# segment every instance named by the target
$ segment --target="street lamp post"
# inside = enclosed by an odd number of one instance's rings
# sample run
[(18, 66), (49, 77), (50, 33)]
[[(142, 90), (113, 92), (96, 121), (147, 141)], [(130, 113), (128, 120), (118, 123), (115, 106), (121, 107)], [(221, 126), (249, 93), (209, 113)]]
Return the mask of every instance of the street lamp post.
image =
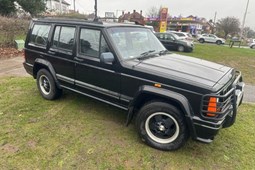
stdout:
[(98, 21), (97, 10), (97, 0), (95, 0), (95, 7), (94, 5), (95, 12), (95, 16), (94, 21)]
[(242, 24), (241, 29), (241, 33), (240, 37), (242, 40), (243, 34), (243, 33), (245, 22), (248, 9), (249, 4), (249, 0), (247, 2), (246, 9), (244, 15)]

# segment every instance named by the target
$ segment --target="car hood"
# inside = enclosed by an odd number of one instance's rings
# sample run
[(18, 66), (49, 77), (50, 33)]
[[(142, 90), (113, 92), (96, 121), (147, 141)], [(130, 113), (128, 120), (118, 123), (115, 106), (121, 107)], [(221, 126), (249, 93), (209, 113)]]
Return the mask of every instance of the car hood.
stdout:
[(222, 38), (217, 38), (220, 40), (224, 41), (225, 43), (226, 40)]
[(218, 64), (204, 60), (186, 56), (176, 54), (172, 53), (173, 54), (169, 54), (151, 58), (146, 59), (141, 61), (136, 60), (126, 61), (131, 65), (133, 69), (156, 75), (165, 78), (182, 81), (186, 83), (195, 85), (196, 84), (203, 85), (212, 89), (216, 84), (221, 85), (225, 84), (226, 82), (230, 80), (232, 76), (228, 76), (223, 79), (224, 75), (233, 73), (231, 71), (232, 69), (226, 66)]

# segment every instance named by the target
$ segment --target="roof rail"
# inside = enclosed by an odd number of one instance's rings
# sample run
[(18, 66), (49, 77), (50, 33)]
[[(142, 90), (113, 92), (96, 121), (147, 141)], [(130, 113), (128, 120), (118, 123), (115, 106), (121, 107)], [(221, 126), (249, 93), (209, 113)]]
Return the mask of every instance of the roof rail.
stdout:
[(41, 18), (33, 18), (33, 20), (45, 20), (56, 21), (54, 20), (63, 21), (73, 21), (80, 22), (93, 23), (98, 24), (102, 24), (104, 23), (98, 20), (94, 20), (92, 21), (84, 19), (73, 18), (63, 17), (43, 17)]

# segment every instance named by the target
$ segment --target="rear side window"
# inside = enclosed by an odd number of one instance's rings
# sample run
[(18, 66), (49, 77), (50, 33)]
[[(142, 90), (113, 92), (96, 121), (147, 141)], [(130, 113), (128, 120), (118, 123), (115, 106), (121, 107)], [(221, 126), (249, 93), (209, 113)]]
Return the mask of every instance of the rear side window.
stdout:
[(75, 27), (58, 26), (56, 26), (53, 39), (53, 47), (62, 49), (70, 51), (72, 51), (74, 44), (75, 28)]
[(30, 43), (41, 46), (45, 46), (47, 45), (48, 37), (50, 31), (51, 25), (45, 25), (39, 24), (35, 24), (32, 30), (32, 31), (29, 42)]
[(184, 37), (185, 35), (181, 33), (174, 33), (177, 35), (181, 37)]

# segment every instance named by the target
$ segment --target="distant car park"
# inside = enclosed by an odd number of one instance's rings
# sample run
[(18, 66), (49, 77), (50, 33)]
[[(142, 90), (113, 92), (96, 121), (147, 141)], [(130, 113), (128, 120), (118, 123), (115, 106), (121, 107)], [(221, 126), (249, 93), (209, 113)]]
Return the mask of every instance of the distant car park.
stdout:
[(210, 43), (216, 43), (218, 45), (225, 44), (225, 42), (226, 40), (222, 38), (220, 38), (213, 34), (201, 34), (203, 35), (199, 35), (197, 38), (197, 40), (201, 43), (207, 42)]
[(176, 35), (172, 33), (167, 32), (165, 33), (155, 33), (155, 34), (157, 37), (165, 47), (167, 49), (171, 51), (175, 51), (184, 52), (192, 52), (194, 47), (194, 46), (193, 42), (192, 42), (182, 39)]

